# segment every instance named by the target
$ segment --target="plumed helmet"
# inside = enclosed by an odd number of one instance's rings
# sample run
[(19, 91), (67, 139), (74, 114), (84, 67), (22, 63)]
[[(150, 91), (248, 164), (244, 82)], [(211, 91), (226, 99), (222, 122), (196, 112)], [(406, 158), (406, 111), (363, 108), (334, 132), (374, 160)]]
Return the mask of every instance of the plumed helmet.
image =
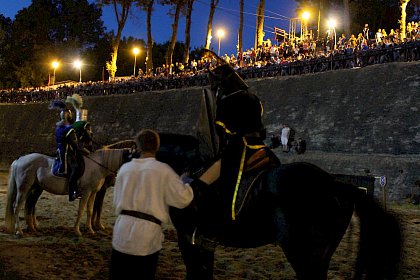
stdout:
[(72, 123), (73, 119), (71, 110), (67, 109), (60, 111), (60, 118), (63, 122), (64, 120), (70, 123)]
[(228, 95), (235, 92), (239, 90), (247, 90), (249, 87), (239, 75), (233, 68), (230, 64), (229, 64), (223, 59), (218, 56), (213, 52), (209, 50), (205, 49), (204, 52), (204, 57), (206, 57), (216, 61), (217, 66), (212, 69), (209, 67), (208, 75), (212, 91), (219, 91), (219, 94)]
[(62, 100), (53, 100), (49, 106), (49, 109), (53, 109), (61, 111), (60, 112), (60, 120), (65, 120), (71, 123), (72, 123), (73, 119), (72, 117), (72, 113), (70, 109), (68, 109), (66, 103)]
[[(68, 96), (66, 100), (66, 103), (71, 103), (74, 108), (76, 112), (76, 121), (79, 121), (83, 120), (82, 111), (83, 101), (82, 97), (78, 94), (77, 93), (70, 96)], [(86, 117), (87, 119), (87, 115), (86, 113)]]

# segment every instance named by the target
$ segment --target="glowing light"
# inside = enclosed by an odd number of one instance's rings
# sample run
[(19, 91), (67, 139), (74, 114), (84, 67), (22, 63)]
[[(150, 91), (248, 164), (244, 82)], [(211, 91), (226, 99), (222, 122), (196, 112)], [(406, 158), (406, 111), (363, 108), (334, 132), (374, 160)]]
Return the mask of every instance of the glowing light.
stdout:
[(218, 54), (220, 57), (221, 38), (224, 37), (225, 33), (226, 32), (222, 29), (218, 29), (216, 35), (217, 33), (218, 41)]
[(222, 29), (218, 29), (220, 30), (217, 30), (217, 36), (220, 38), (224, 37), (225, 33), (226, 32)]
[(335, 28), (336, 26), (336, 21), (334, 19), (330, 19), (329, 21), (328, 19), (328, 27), (331, 28)]
[(133, 52), (136, 57), (140, 52), (140, 49), (136, 47), (134, 49), (133, 47)]

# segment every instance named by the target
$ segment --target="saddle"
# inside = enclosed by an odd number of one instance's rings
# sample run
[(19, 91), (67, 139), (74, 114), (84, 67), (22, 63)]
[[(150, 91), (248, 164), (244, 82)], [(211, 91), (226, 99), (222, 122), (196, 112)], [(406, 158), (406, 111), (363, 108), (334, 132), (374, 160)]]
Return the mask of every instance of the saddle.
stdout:
[(59, 158), (55, 158), (52, 166), (52, 170), (51, 171), (54, 176), (66, 178), (68, 177), (68, 174), (62, 171), (64, 169)]
[[(69, 176), (69, 174), (65, 171), (67, 171), (65, 165), (66, 163), (63, 164), (63, 163), (58, 156), (54, 160), (51, 171), (52, 174), (58, 177), (68, 178)], [(80, 156), (78, 160), (79, 164), (79, 177), (81, 177), (83, 175), (84, 171), (84, 160), (83, 156)]]
[(262, 168), (266, 165), (270, 163), (270, 159), (269, 154), (268, 156), (266, 150), (267, 149), (263, 148), (258, 150), (253, 154), (251, 156), (246, 162), (244, 170), (245, 173), (257, 170), (258, 169)]
[(277, 157), (268, 149), (265, 147), (258, 150), (253, 154), (250, 157), (246, 162), (241, 180), (239, 184), (234, 203), (234, 207), (235, 215), (238, 216), (246, 204), (249, 203), (250, 197), (254, 189), (258, 184), (261, 180), (263, 174), (267, 172), (270, 168), (274, 166), (278, 166), (280, 163)]

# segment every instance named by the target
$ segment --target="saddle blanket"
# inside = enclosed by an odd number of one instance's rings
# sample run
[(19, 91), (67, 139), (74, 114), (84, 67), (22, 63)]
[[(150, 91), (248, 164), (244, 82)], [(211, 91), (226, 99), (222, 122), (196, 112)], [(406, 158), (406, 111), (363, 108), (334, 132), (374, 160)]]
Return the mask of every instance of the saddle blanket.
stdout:
[(243, 209), (249, 203), (252, 198), (252, 195), (255, 188), (259, 183), (261, 180), (263, 174), (268, 171), (268, 168), (264, 168), (257, 172), (250, 174), (249, 173), (243, 176), (239, 185), (235, 203), (235, 213), (237, 217)]

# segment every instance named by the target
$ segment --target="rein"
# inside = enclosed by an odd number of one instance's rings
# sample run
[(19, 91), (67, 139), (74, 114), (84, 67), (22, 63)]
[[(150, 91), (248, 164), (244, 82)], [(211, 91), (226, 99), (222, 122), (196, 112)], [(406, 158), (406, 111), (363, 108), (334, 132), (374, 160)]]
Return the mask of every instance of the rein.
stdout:
[(96, 160), (92, 158), (87, 155), (84, 156), (89, 159), (90, 159), (90, 160), (98, 165), (103, 168), (109, 171), (114, 174), (117, 174), (117, 170), (119, 169), (115, 170), (115, 171), (110, 169)]

